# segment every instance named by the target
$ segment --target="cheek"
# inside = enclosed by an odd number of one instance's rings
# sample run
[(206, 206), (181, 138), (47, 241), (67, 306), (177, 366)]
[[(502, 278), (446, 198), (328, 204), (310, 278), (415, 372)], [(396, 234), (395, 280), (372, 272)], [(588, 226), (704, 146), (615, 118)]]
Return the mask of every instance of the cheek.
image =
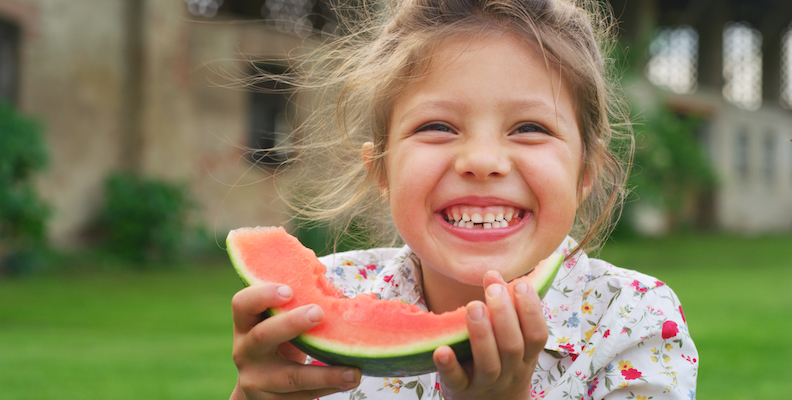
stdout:
[(540, 203), (540, 211), (550, 223), (571, 226), (575, 216), (579, 197), (579, 170), (581, 163), (579, 157), (565, 151), (561, 157), (556, 157), (539, 164), (535, 172), (541, 179), (536, 182), (538, 186), (533, 189)]

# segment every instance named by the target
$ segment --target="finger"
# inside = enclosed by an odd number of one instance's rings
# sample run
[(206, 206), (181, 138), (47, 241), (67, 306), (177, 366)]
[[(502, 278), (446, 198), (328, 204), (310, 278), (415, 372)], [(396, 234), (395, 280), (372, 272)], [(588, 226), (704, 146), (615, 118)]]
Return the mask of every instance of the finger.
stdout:
[(232, 314), (236, 333), (246, 333), (262, 320), (261, 314), (269, 308), (279, 306), (288, 302), (292, 297), (292, 291), (289, 286), (269, 283), (265, 284), (250, 286), (237, 292), (232, 300)]
[(311, 400), (319, 398), (342, 391), (349, 390), (359, 385), (359, 381), (356, 383), (341, 387), (335, 387), (329, 386), (317, 389), (310, 389), (300, 390), (284, 393), (273, 392), (268, 388), (264, 389), (261, 379), (244, 379), (240, 377), (237, 387), (242, 397), (232, 395), (231, 399), (244, 398), (273, 399), (284, 400)]
[(300, 364), (305, 364), (307, 359), (307, 355), (303, 352), (290, 343), (286, 342), (278, 346), (277, 354), (282, 358), (288, 360), (296, 362)]
[(348, 367), (335, 367), (308, 365), (301, 365), (291, 363), (277, 367), (277, 372), (264, 374), (261, 383), (263, 387), (267, 387), (269, 392), (283, 394), (306, 391), (348, 390), (359, 385), (361, 375), (359, 369)]
[(492, 284), (497, 284), (495, 283), (506, 285), (507, 283), (498, 272), (494, 270), (490, 270), (484, 275), (483, 282), (483, 287), (486, 288)]
[(505, 286), (499, 283), (495, 283), (487, 287), (485, 291), (485, 296), (496, 341), (503, 370), (510, 371), (521, 363), (524, 358), (525, 344), (520, 322), (511, 297)]
[(293, 393), (285, 394), (279, 394), (276, 400), (312, 400), (317, 399), (336, 393), (343, 391), (352, 389), (353, 388), (346, 389), (326, 388), (328, 389), (310, 390)]
[(273, 316), (259, 323), (248, 332), (243, 339), (242, 346), (250, 352), (250, 355), (256, 355), (262, 353), (275, 352), (278, 346), (295, 338), (300, 334), (309, 330), (322, 322), (324, 317), (324, 313), (320, 307), (316, 305), (306, 305)]
[(501, 363), (499, 354), (486, 305), (479, 301), (472, 301), (467, 305), (466, 310), (467, 319), (466, 322), (469, 333), (473, 360), (473, 375), (471, 380), (471, 384), (486, 384), (494, 382), (500, 374), (501, 370)]
[(541, 305), (541, 300), (533, 287), (525, 282), (517, 282), (514, 287), (515, 305), (519, 319), (525, 347), (524, 356), (524, 361), (535, 358), (543, 349), (546, 344), (549, 332)]
[(455, 392), (460, 392), (466, 390), (469, 385), (469, 378), (467, 373), (459, 362), (450, 346), (440, 346), (433, 354), (433, 359), (438, 371), (443, 386), (449, 390)]

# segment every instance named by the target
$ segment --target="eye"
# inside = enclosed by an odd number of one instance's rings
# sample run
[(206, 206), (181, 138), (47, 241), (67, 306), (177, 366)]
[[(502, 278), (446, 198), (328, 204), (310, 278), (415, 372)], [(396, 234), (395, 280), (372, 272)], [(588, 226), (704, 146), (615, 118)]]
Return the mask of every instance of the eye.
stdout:
[(431, 132), (431, 131), (447, 133), (453, 133), (452, 128), (447, 125), (440, 123), (434, 122), (422, 126), (415, 131), (418, 132)]
[(533, 133), (539, 133), (550, 134), (549, 130), (543, 126), (537, 123), (527, 123), (517, 127), (514, 132), (515, 134), (528, 133), (528, 134)]

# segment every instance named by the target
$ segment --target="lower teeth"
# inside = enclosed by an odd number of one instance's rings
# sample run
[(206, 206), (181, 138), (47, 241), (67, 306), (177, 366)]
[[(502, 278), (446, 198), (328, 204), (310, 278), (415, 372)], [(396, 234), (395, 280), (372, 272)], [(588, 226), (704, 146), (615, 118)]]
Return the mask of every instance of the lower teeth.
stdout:
[(509, 223), (503, 223), (506, 221), (496, 221), (492, 223), (475, 223), (471, 221), (463, 221), (446, 221), (455, 226), (476, 229), (486, 229), (507, 227)]

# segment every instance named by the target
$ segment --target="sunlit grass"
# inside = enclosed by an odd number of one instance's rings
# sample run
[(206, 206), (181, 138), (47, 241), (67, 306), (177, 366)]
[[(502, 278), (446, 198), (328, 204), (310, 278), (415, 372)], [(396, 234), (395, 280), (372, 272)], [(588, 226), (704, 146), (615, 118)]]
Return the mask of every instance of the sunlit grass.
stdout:
[(684, 236), (654, 240), (647, 239), (635, 240), (620, 239), (607, 245), (599, 256), (613, 263), (653, 275), (670, 285), (681, 299), (691, 333), (700, 353), (700, 366), (697, 396), (698, 400), (717, 399), (753, 399), (786, 398), (792, 391), (792, 350), (785, 335), (792, 330), (792, 235), (750, 238), (715, 236)]
[(242, 284), (229, 267), (188, 271), (120, 273), (115, 274), (30, 277), (17, 281), (0, 281), (0, 399), (226, 399), (236, 380), (236, 372), (230, 358), (231, 328), (230, 298)]
[[(133, 272), (104, 265), (98, 273), (88, 273), (89, 269), (0, 281), (0, 397), (4, 400), (33, 399), (227, 399), (237, 377), (231, 358), (231, 296), (243, 286), (228, 262), (221, 259), (213, 267), (152, 269)], [(792, 235), (760, 238), (742, 238), (718, 236), (688, 236), (665, 239), (619, 239), (608, 244), (599, 256), (613, 263), (653, 275), (669, 284), (681, 299), (701, 359), (698, 400), (786, 398), (792, 391), (792, 351), (785, 336), (792, 328)], [(85, 259), (84, 263), (108, 263)]]

